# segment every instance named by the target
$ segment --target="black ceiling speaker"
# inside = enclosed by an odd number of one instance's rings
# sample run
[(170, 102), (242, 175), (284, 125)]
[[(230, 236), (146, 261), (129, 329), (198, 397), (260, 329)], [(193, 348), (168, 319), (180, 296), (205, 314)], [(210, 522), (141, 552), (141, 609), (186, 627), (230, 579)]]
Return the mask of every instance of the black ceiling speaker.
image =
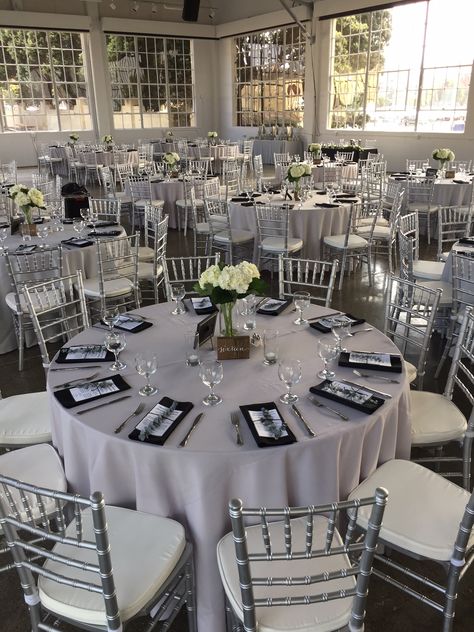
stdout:
[(185, 21), (196, 22), (198, 19), (199, 10), (200, 6), (200, 0), (184, 0), (183, 10), (182, 15), (182, 19)]

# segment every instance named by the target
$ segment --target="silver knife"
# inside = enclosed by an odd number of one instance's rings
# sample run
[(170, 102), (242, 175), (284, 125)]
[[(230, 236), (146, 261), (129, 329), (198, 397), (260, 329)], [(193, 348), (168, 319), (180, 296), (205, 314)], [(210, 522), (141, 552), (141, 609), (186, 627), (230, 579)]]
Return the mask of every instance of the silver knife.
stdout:
[(116, 399), (107, 401), (99, 404), (77, 412), (78, 415), (80, 415), (99, 408), (118, 402), (122, 401), (133, 396), (129, 395), (126, 395)]
[(297, 407), (293, 404), (292, 403), (291, 408), (295, 414), (299, 419), (305, 428), (308, 434), (312, 437), (316, 437), (316, 433), (312, 430), (306, 421)]
[[(346, 380), (335, 380), (340, 382), (356, 388), (364, 389), (367, 391), (374, 393), (375, 395), (379, 395), (386, 398), (391, 399), (393, 396), (389, 393), (374, 389), (370, 387)], [(336, 381), (334, 380), (329, 380), (332, 381)]]
[(181, 442), (180, 441), (179, 447), (185, 447), (192, 433), (198, 424), (204, 413), (199, 413), (194, 420), (192, 425), (190, 429)]
[(319, 320), (332, 317), (343, 315), (343, 312), (338, 312), (337, 311), (330, 313), (326, 313), (316, 317), (310, 318), (307, 320), (310, 322)]
[(81, 366), (67, 367), (59, 367), (49, 368), (48, 370), (49, 372), (56, 371), (72, 371), (90, 369), (95, 369), (104, 368), (98, 365), (79, 365)]

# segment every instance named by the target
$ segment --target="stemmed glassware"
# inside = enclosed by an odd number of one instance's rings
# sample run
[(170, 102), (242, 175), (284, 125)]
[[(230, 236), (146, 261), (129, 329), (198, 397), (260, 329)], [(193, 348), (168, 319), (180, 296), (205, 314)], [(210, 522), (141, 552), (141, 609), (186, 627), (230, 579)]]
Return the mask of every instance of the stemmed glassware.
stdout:
[(303, 311), (309, 306), (310, 302), (310, 296), (309, 292), (304, 291), (300, 291), (293, 294), (293, 301), (296, 309), (298, 310), (299, 314), (298, 318), (294, 322), (294, 324), (299, 325), (304, 325), (309, 322), (303, 318)]
[(41, 224), (37, 226), (37, 235), (40, 239), (41, 241), (40, 245), (40, 249), (44, 250), (46, 246), (46, 238), (48, 237), (49, 231), (49, 226), (45, 224)]
[(81, 238), (83, 237), (83, 231), (85, 224), (84, 219), (74, 218), (73, 221), (73, 230), (78, 233), (78, 237)]
[(97, 211), (93, 209), (89, 209), (89, 216), (88, 214), (89, 220), (93, 226), (93, 231), (96, 232), (96, 225), (98, 221), (98, 213)]
[(102, 320), (109, 328), (110, 334), (114, 333), (114, 327), (118, 322), (120, 317), (120, 313), (118, 307), (116, 306), (104, 310), (102, 314)]
[(223, 366), (221, 362), (217, 361), (206, 361), (201, 363), (199, 370), (199, 375), (203, 383), (209, 387), (210, 393), (202, 401), (204, 405), (210, 406), (214, 406), (219, 404), (223, 401), (221, 396), (215, 393), (214, 392), (214, 386), (220, 383), (223, 378)]
[(158, 389), (150, 384), (150, 376), (154, 374), (157, 370), (157, 357), (155, 353), (146, 351), (135, 356), (135, 366), (138, 373), (146, 378), (146, 385), (138, 391), (141, 396), (149, 396), (158, 392)]
[(0, 252), (3, 253), (6, 251), (6, 246), (5, 248), (4, 243), (8, 235), (9, 229), (8, 227), (3, 227), (1, 228), (0, 229)]
[(119, 356), (120, 352), (124, 350), (126, 346), (126, 340), (124, 334), (112, 333), (108, 333), (105, 339), (105, 343), (106, 349), (110, 351), (114, 354), (115, 358), (114, 362), (109, 368), (110, 370), (115, 371), (120, 371), (124, 369), (127, 365), (123, 362), (119, 361)]
[(85, 223), (89, 222), (90, 220), (90, 209), (86, 207), (80, 209), (80, 214)]
[(290, 404), (298, 401), (299, 397), (291, 392), (292, 387), (301, 381), (302, 376), (301, 367), (301, 362), (298, 360), (289, 359), (287, 360), (282, 360), (278, 366), (278, 375), (280, 380), (285, 383), (287, 389), (286, 393), (280, 396), (280, 401), (286, 404)]
[(331, 329), (334, 336), (337, 342), (336, 346), (338, 353), (348, 351), (342, 345), (343, 340), (347, 338), (352, 336), (351, 329), (351, 324), (353, 324), (350, 321), (346, 322), (341, 322), (333, 325)]
[(319, 378), (324, 379), (331, 379), (335, 377), (335, 373), (328, 369), (328, 363), (336, 358), (338, 354), (337, 346), (336, 346), (329, 341), (327, 341), (320, 339), (318, 342), (318, 353), (319, 357), (323, 360), (324, 364), (324, 369), (317, 374)]
[(171, 284), (171, 296), (172, 300), (176, 302), (176, 308), (170, 313), (174, 315), (179, 315), (185, 313), (184, 307), (181, 300), (185, 297), (185, 289), (184, 284)]

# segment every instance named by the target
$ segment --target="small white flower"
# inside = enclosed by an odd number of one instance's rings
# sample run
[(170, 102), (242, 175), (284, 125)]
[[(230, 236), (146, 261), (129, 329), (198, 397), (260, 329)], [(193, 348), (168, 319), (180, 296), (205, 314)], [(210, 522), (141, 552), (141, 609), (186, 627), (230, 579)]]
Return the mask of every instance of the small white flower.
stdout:
[(31, 201), (28, 195), (22, 191), (21, 191), (16, 194), (15, 199), (16, 204), (21, 207), (24, 206), (29, 206)]
[(308, 148), (308, 151), (313, 153), (317, 152), (316, 153), (320, 151), (322, 147), (321, 144), (317, 143), (311, 143)]
[(43, 207), (44, 205), (44, 200), (43, 193), (39, 190), (35, 188), (31, 188), (28, 193), (28, 196), (32, 204), (37, 207)]
[(216, 265), (211, 266), (200, 275), (199, 284), (202, 289), (204, 289), (206, 285), (211, 284), (213, 287), (217, 287), (219, 283), (220, 271), (219, 267)]

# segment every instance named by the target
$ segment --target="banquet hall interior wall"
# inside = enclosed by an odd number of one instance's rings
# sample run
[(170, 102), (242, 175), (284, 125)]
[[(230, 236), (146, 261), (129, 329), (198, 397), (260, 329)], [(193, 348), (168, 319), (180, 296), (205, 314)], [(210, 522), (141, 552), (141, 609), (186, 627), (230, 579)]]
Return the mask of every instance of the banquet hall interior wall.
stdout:
[[(158, 3), (158, 13), (150, 16), (142, 11), (132, 14), (128, 0), (118, 0), (113, 11), (107, 2), (70, 0), (66, 3), (55, 0), (0, 0), (0, 26), (25, 26), (40, 28), (77, 28), (90, 32), (91, 98), (95, 104), (94, 130), (80, 133), (83, 140), (91, 140), (110, 132), (117, 142), (132, 143), (139, 137), (152, 139), (161, 136), (163, 129), (113, 130), (111, 96), (105, 57), (104, 32), (171, 35), (193, 38), (196, 126), (191, 128), (177, 128), (174, 134), (185, 137), (203, 136), (210, 130), (216, 129), (221, 137), (236, 139), (257, 134), (256, 128), (233, 126), (232, 54), (233, 36), (239, 34), (291, 23), (291, 19), (278, 0), (241, 1), (217, 0), (202, 2), (201, 6), (216, 6), (215, 18), (209, 18), (209, 10), (201, 9), (198, 23), (181, 22), (179, 12), (162, 10)], [(327, 117), (330, 20), (320, 21), (319, 16), (383, 4), (385, 0), (315, 0), (314, 8), (307, 4), (295, 7), (294, 12), (315, 35), (315, 43), (307, 43), (306, 60), (304, 127), (298, 131), (305, 144), (311, 140), (334, 142), (341, 137), (347, 139), (349, 132), (327, 129)], [(373, 137), (388, 163), (388, 171), (404, 168), (406, 157), (423, 158), (430, 155), (434, 147), (448, 146), (454, 150), (458, 159), (472, 159), (474, 146), (474, 82), (471, 82), (465, 133), (459, 134), (445, 134), (402, 132), (352, 132), (353, 135)], [(35, 165), (35, 156), (31, 135), (27, 133), (2, 133), (0, 137), (0, 162), (15, 159), (20, 166)], [(67, 141), (69, 132), (40, 132), (40, 142)]]

